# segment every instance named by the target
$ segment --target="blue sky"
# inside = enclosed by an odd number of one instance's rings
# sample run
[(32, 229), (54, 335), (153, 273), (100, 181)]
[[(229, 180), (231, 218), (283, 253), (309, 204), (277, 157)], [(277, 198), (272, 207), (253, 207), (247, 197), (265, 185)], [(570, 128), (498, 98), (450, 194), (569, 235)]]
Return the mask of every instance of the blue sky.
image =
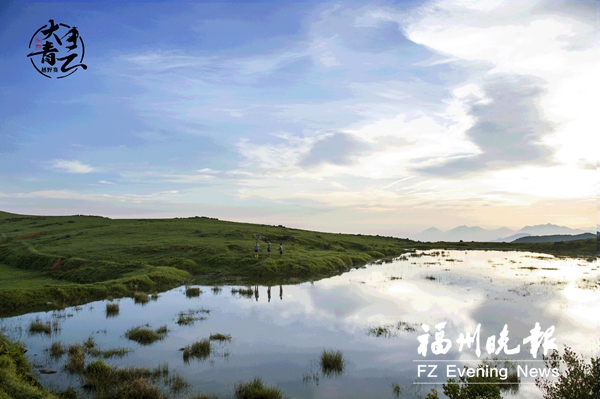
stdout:
[[(444, 1), (263, 3), (10, 2), (0, 7), (0, 210), (31, 214), (98, 214), (111, 217), (173, 217), (203, 215), (225, 219), (331, 231), (394, 234), (435, 226), (445, 230), (462, 224), (492, 227), (554, 223), (575, 228), (592, 228), (596, 223), (596, 170), (595, 91), (597, 84), (596, 3), (591, 1)], [(32, 34), (51, 19), (77, 27), (86, 48), (84, 63), (89, 67), (63, 79), (47, 79), (34, 69), (27, 55)]]

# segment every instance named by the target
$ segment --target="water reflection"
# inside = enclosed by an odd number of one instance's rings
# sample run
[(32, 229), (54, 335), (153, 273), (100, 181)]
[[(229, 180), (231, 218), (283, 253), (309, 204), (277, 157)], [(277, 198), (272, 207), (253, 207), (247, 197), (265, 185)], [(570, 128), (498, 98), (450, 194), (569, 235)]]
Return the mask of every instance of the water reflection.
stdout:
[[(36, 319), (52, 322), (53, 313), (37, 313), (2, 320), (1, 325), (12, 339), (21, 339), (28, 349), (28, 355), (40, 368), (59, 370), (57, 374), (39, 376), (43, 383), (62, 388), (78, 383), (73, 377), (61, 372), (65, 359), (53, 358), (45, 350), (58, 340), (65, 345), (84, 342), (91, 336), (102, 350), (118, 347), (132, 349), (119, 359), (111, 359), (112, 364), (127, 366), (153, 364), (164, 361), (192, 384), (193, 389), (215, 394), (229, 394), (235, 382), (260, 376), (266, 384), (279, 386), (285, 394), (295, 398), (390, 398), (392, 383), (412, 388), (413, 398), (420, 387), (427, 392), (430, 386), (412, 386), (417, 379), (416, 360), (424, 360), (417, 352), (423, 323), (432, 327), (445, 321), (444, 335), (455, 341), (461, 333), (472, 332), (481, 323), (481, 337), (498, 336), (506, 324), (509, 331), (509, 348), (513, 347), (529, 334), (537, 321), (544, 329), (554, 324), (556, 344), (569, 345), (588, 358), (598, 351), (597, 329), (600, 322), (600, 291), (586, 281), (598, 278), (597, 266), (576, 260), (560, 260), (527, 253), (445, 251), (413, 254), (395, 262), (373, 265), (317, 282), (285, 286), (287, 300), (282, 302), (284, 286), (279, 286), (280, 301), (271, 301), (271, 287), (181, 287), (161, 294), (158, 300), (149, 301), (141, 308), (132, 298), (92, 303), (83, 307), (66, 309), (60, 319), (60, 329), (49, 336), (27, 334), (30, 323)], [(163, 339), (146, 347), (128, 340), (123, 336), (127, 330), (148, 323), (155, 327), (167, 324), (169, 332)], [(343, 374), (334, 378), (319, 378), (319, 357), (324, 350), (340, 351), (346, 361)], [(207, 339), (212, 346), (204, 361), (186, 364), (180, 350)], [(425, 359), (479, 363), (472, 347), (459, 350), (455, 342), (447, 354)], [(523, 379), (516, 398), (542, 398), (531, 379)], [(529, 348), (521, 344), (521, 351), (512, 360), (530, 360)], [(231, 341), (210, 341), (215, 334), (230, 335)], [(117, 304), (116, 317), (109, 317), (109, 304)], [(230, 290), (232, 295), (219, 295), (223, 289)]]

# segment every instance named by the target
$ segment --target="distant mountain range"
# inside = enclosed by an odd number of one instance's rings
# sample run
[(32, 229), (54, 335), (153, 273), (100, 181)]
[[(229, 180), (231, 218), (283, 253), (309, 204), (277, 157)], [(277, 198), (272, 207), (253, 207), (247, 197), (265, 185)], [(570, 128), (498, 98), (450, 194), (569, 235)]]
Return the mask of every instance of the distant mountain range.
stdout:
[[(408, 237), (415, 240), (432, 242), (439, 241), (456, 242), (461, 241), (500, 242), (511, 242), (531, 236), (574, 236), (587, 233), (593, 236), (593, 234), (585, 231), (552, 224), (544, 224), (542, 225), (527, 226), (517, 231), (512, 230), (506, 227), (502, 227), (497, 229), (486, 229), (476, 226), (460, 226), (445, 232), (433, 227), (416, 234), (410, 234)], [(567, 241), (567, 239), (562, 239), (559, 241)]]

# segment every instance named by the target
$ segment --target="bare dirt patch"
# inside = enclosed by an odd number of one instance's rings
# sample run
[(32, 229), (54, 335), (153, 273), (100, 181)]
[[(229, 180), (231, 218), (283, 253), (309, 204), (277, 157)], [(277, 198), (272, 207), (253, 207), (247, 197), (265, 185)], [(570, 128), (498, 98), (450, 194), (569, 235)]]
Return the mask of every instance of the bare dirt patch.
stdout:
[(58, 269), (64, 260), (64, 258), (58, 258), (52, 265), (51, 270), (55, 270)]
[(49, 233), (49, 231), (39, 231), (41, 232), (36, 232), (23, 235), (15, 237), (17, 238), (15, 239), (23, 239), (30, 238)]

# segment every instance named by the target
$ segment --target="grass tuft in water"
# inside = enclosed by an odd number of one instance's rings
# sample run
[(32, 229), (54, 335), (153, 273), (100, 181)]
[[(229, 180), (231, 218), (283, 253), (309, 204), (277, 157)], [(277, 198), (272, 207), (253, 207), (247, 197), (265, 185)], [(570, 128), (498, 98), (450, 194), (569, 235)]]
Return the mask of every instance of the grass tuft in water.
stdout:
[(248, 288), (232, 288), (231, 291), (232, 294), (238, 294), (241, 296), (250, 297), (254, 294), (254, 290), (250, 287), (246, 287)]
[(277, 387), (273, 387), (265, 386), (260, 378), (255, 378), (249, 382), (240, 382), (235, 384), (234, 389), (234, 395), (235, 399), (279, 399), (283, 398), (281, 390)]
[(183, 378), (177, 375), (169, 378), (169, 373), (168, 364), (163, 364), (153, 369), (141, 367), (133, 367), (119, 368), (113, 367), (101, 360), (97, 360), (90, 363), (81, 374), (83, 378), (84, 388), (92, 392), (95, 398), (112, 399), (120, 398), (139, 399), (155, 399), (153, 398), (165, 399), (170, 397), (155, 383), (161, 384), (167, 387), (174, 393), (178, 393), (190, 386)]
[(193, 297), (199, 297), (201, 293), (201, 291), (199, 287), (187, 287), (186, 290), (186, 297), (190, 298)]
[(145, 304), (149, 302), (149, 295), (143, 292), (135, 292), (134, 297), (134, 302), (137, 303), (141, 304)]
[(31, 321), (29, 328), (29, 332), (32, 334), (43, 334), (50, 335), (52, 331), (52, 325), (49, 321), (47, 322), (42, 322), (42, 320), (38, 317), (36, 317), (36, 319)]
[(186, 312), (180, 312), (178, 316), (177, 324), (182, 325), (187, 325), (192, 324), (196, 321), (206, 320), (206, 316), (198, 316), (198, 314), (209, 314), (211, 310), (203, 308), (198, 309), (191, 309)]
[(341, 375), (343, 373), (346, 363), (344, 359), (341, 351), (328, 350), (324, 350), (321, 355), (320, 364), (322, 373), (327, 376), (337, 375)]
[(187, 389), (190, 385), (181, 375), (177, 374), (175, 374), (169, 378), (167, 382), (170, 387), (170, 389), (173, 394), (177, 394)]
[(58, 342), (53, 342), (49, 350), (51, 358), (58, 359), (63, 356), (66, 352), (66, 350), (62, 345), (61, 341), (56, 341)]
[(194, 357), (202, 360), (210, 356), (211, 350), (211, 345), (209, 339), (204, 339), (199, 341), (194, 342), (192, 345), (185, 347), (183, 351), (183, 355), (184, 361), (188, 362), (190, 357)]
[(106, 317), (114, 317), (118, 315), (119, 313), (119, 303), (107, 303), (106, 306)]
[(65, 366), (66, 370), (71, 373), (80, 373), (84, 370), (85, 358), (85, 351), (83, 345), (79, 344), (71, 344), (68, 349), (68, 358), (67, 362)]
[(214, 341), (231, 341), (232, 337), (230, 334), (226, 334), (216, 333), (210, 335), (209, 340)]
[(392, 392), (395, 397), (399, 397), (402, 392), (402, 390), (401, 386), (397, 383), (393, 383), (391, 384), (392, 390)]
[(148, 345), (153, 343), (158, 340), (162, 340), (166, 335), (168, 330), (166, 325), (154, 330), (141, 326), (132, 328), (125, 332), (125, 336), (129, 339), (137, 342), (143, 345)]

